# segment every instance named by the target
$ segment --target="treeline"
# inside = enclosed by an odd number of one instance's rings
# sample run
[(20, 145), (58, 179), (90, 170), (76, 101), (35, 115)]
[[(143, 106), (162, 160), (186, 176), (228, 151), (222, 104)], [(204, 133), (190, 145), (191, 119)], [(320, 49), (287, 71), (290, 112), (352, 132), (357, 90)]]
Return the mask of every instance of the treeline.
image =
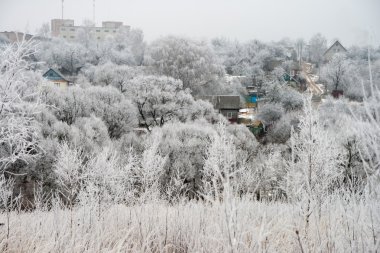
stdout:
[[(111, 196), (143, 196), (149, 188), (149, 195), (170, 200), (175, 197), (202, 198), (211, 191), (223, 189), (223, 180), (228, 179), (239, 194), (250, 194), (258, 199), (265, 198), (287, 199), (303, 187), (311, 195), (318, 191), (319, 196), (343, 187), (355, 191), (363, 190), (369, 176), (374, 173), (365, 166), (374, 160), (372, 148), (366, 146), (363, 134), (369, 126), (376, 126), (378, 118), (371, 122), (371, 111), (378, 112), (376, 105), (377, 93), (366, 74), (368, 56), (361, 48), (352, 48), (346, 56), (338, 56), (328, 63), (323, 63), (322, 56), (327, 42), (320, 34), (312, 38), (308, 55), (303, 51), (288, 51), (289, 46), (296, 45), (299, 49), (307, 43), (300, 41), (293, 42), (286, 40), (266, 44), (256, 41), (241, 43), (224, 39), (215, 39), (209, 42), (170, 36), (145, 44), (141, 30), (133, 30), (97, 43), (89, 36), (79, 36), (77, 41), (71, 42), (54, 38), (37, 44), (33, 41), (12, 45), (4, 45), (1, 49), (1, 104), (0, 167), (5, 180), (15, 178), (17, 182), (28, 182), (28, 195), (39, 181), (45, 193), (58, 192), (74, 203), (82, 191), (87, 191), (93, 187), (100, 187)], [(225, 78), (226, 73), (248, 77), (250, 85), (256, 85), (265, 91), (267, 103), (261, 107), (257, 117), (269, 126), (265, 139), (258, 142), (244, 125), (231, 125), (215, 112), (211, 104), (198, 98), (205, 95), (226, 94), (245, 95), (245, 88), (238, 80), (230, 81)], [(330, 76), (338, 65), (341, 71), (338, 85), (355, 92), (347, 97), (360, 101), (365, 100), (364, 104), (354, 104), (347, 100), (334, 100), (329, 98), (316, 110), (311, 110), (310, 99), (284, 83), (283, 76), (297, 57), (308, 58), (318, 66), (327, 85), (336, 86), (336, 81)], [(74, 81), (74, 85), (66, 89), (54, 87), (41, 77), (41, 72), (49, 67), (57, 68)], [(379, 79), (379, 50), (372, 50), (372, 79), (375, 84)], [(269, 65), (271, 59), (281, 60), (281, 64), (272, 69)], [(112, 187), (122, 191), (116, 194)], [(99, 183), (101, 177), (105, 186)], [(303, 181), (307, 173), (308, 181)]]

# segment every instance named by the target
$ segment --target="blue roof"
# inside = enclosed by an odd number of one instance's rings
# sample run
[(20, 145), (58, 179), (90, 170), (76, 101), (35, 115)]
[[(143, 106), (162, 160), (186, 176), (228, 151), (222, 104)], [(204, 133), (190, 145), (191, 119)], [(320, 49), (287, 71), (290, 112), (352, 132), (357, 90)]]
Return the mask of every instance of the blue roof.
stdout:
[(49, 80), (55, 81), (59, 81), (64, 80), (62, 81), (67, 81), (69, 80), (65, 79), (63, 75), (58, 71), (51, 68), (48, 71), (43, 74), (43, 78), (44, 77)]

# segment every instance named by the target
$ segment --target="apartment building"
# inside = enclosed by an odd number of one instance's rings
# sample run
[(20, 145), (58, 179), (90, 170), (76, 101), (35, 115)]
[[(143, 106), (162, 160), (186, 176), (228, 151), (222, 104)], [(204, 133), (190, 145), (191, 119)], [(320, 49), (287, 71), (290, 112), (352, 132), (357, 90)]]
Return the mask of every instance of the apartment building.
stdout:
[(51, 22), (51, 33), (53, 37), (57, 37), (62, 38), (69, 40), (75, 40), (77, 34), (80, 30), (84, 30), (90, 33), (92, 37), (96, 40), (103, 40), (108, 37), (112, 37), (119, 33), (123, 31), (129, 31), (131, 26), (124, 25), (123, 22), (107, 21), (102, 22), (102, 26), (100, 27), (74, 26), (74, 20), (68, 19), (52, 19)]

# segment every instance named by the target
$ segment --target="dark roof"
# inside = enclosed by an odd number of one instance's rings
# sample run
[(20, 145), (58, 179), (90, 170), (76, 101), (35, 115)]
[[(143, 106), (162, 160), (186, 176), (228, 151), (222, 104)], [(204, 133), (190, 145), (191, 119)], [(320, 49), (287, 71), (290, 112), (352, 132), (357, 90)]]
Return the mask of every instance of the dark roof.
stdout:
[(64, 76), (64, 75), (57, 70), (55, 69), (51, 68), (43, 74), (43, 78), (44, 77), (49, 80), (56, 81), (65, 81), (70, 82)]
[(240, 96), (236, 95), (215, 95), (213, 96), (204, 96), (200, 97), (200, 99), (208, 101), (213, 104), (214, 108), (217, 109), (240, 109)]
[(333, 47), (336, 45), (339, 45), (342, 49), (343, 47), (344, 51), (348, 51), (347, 50), (338, 40), (336, 41), (325, 51), (324, 55), (329, 52), (332, 48)]

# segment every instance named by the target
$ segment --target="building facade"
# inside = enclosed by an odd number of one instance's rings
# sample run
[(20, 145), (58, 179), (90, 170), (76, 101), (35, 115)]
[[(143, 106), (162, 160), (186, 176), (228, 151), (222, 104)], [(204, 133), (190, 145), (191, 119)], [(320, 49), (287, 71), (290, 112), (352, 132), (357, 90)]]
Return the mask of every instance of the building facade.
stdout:
[(62, 38), (68, 40), (74, 40), (77, 38), (78, 32), (83, 31), (90, 33), (92, 37), (96, 40), (103, 40), (108, 37), (112, 37), (121, 32), (129, 31), (131, 26), (124, 25), (123, 22), (107, 21), (102, 22), (102, 27), (75, 26), (74, 20), (68, 19), (52, 19), (51, 22), (51, 33), (52, 37), (57, 37)]

